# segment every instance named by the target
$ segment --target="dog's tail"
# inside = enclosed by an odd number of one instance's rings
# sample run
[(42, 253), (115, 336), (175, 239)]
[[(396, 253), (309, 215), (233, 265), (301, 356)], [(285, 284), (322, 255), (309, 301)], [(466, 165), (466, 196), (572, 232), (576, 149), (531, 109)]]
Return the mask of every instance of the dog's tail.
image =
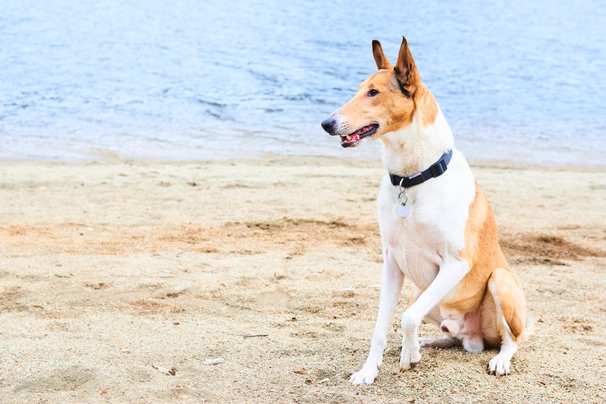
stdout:
[(527, 316), (523, 333), (522, 332), (521, 339), (523, 341), (527, 341), (532, 334), (534, 334), (535, 330), (535, 325), (533, 319), (529, 316)]

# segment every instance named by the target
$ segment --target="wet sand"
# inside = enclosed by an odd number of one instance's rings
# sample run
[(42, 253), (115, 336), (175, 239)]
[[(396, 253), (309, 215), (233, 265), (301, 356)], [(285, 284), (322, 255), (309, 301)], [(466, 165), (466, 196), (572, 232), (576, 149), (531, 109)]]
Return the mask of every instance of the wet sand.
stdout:
[[(497, 378), (486, 373), (486, 365), (496, 351), (469, 354), (458, 348), (447, 350), (425, 349), (420, 363), (411, 372), (397, 373), (400, 342), (399, 318), (407, 304), (407, 293), (403, 293), (393, 324), (381, 373), (373, 386), (351, 386), (347, 378), (363, 365), (373, 330), (380, 288), (381, 252), (375, 205), (379, 181), (384, 172), (378, 162), (321, 158), (268, 158), (257, 160), (185, 162), (13, 163), (0, 165), (0, 403), (165, 402), (426, 403), (475, 402), (517, 403), (544, 402), (605, 403), (606, 397), (606, 170), (602, 168), (543, 168), (491, 163), (471, 166), (493, 207), (505, 253), (523, 283), (536, 332), (514, 357), (511, 376)], [(422, 325), (420, 336), (439, 336), (435, 326)], [(205, 366), (205, 360), (221, 357), (224, 362)]]

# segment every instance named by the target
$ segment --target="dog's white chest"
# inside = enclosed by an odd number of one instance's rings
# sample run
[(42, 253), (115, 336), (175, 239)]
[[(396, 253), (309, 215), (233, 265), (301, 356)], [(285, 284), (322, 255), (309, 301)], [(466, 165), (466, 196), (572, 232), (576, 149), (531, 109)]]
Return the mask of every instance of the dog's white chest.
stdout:
[[(403, 248), (404, 260), (400, 267), (407, 277), (418, 287), (423, 290), (427, 288), (433, 281), (437, 275), (441, 258), (437, 252), (437, 247), (434, 240), (428, 237), (428, 232), (422, 232), (421, 226), (416, 226), (412, 223), (408, 226), (404, 226), (400, 237)], [(411, 214), (410, 218), (413, 218)]]
[(437, 252), (438, 246), (431, 236), (433, 232), (426, 225), (419, 223), (417, 215), (423, 214), (413, 207), (409, 215), (402, 219), (392, 207), (390, 217), (382, 219), (386, 225), (381, 227), (388, 242), (386, 244), (387, 252), (397, 263), (399, 267), (414, 284), (421, 289), (426, 289), (436, 277), (441, 259)]
[(457, 155), (455, 155), (447, 173), (443, 176), (432, 179), (419, 186), (407, 189), (407, 205), (410, 209), (406, 217), (401, 217), (398, 211), (398, 187), (394, 187), (387, 176), (382, 180), (378, 201), (380, 229), (384, 247), (397, 263), (399, 267), (412, 282), (422, 290), (428, 287), (437, 275), (440, 266), (447, 255), (457, 252), (465, 246), (464, 231), (470, 205), (475, 195), (475, 183), (467, 165), (457, 168)]

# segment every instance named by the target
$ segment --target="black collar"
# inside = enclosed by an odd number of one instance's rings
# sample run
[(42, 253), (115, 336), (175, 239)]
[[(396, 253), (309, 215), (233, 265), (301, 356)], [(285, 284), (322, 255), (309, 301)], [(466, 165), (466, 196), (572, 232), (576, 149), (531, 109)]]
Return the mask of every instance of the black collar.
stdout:
[(401, 177), (394, 174), (390, 174), (389, 173), (392, 185), (397, 186), (401, 186), (404, 188), (408, 188), (422, 183), (432, 178), (438, 177), (445, 172), (452, 157), (453, 151), (451, 150), (442, 155), (440, 159), (426, 170), (420, 173), (410, 177)]

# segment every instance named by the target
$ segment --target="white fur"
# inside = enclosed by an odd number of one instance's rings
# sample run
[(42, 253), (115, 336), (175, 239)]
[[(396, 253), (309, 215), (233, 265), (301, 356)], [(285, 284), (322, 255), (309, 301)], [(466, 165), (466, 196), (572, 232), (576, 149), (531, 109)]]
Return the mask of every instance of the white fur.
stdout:
[(405, 275), (416, 285), (420, 293), (417, 299), (404, 313), (402, 320), (403, 339), (400, 367), (403, 371), (420, 360), (420, 343), (417, 336), (418, 327), (425, 316), (438, 321), (439, 314), (434, 312), (437, 305), (448, 298), (455, 286), (469, 270), (467, 263), (460, 258), (458, 251), (465, 247), (464, 233), (469, 207), (475, 197), (475, 180), (462, 154), (454, 148), (454, 143), (450, 129), (440, 110), (435, 122), (431, 127), (423, 128), (421, 114), (416, 114), (411, 125), (399, 131), (382, 135), (382, 161), (388, 172), (404, 176), (413, 175), (426, 169), (436, 161), (449, 149), (453, 149), (453, 156), (446, 173), (407, 190), (411, 212), (407, 218), (400, 218), (395, 212), (397, 188), (392, 185), (387, 175), (383, 178), (377, 203), (383, 250), (384, 261), (379, 312), (368, 358), (362, 369), (350, 377), (353, 384), (372, 383), (377, 376), (386, 342), (386, 337), (399, 296)]
[[(355, 384), (373, 384), (381, 366), (387, 335), (405, 276), (414, 283), (414, 301), (402, 316), (402, 349), (400, 359), (400, 370), (406, 370), (421, 359), (420, 346), (443, 347), (461, 346), (469, 352), (480, 352), (484, 349), (479, 312), (461, 313), (454, 310), (440, 310), (440, 304), (451, 299), (457, 285), (471, 269), (458, 253), (465, 248), (465, 230), (471, 205), (476, 195), (475, 179), (463, 155), (455, 148), (451, 131), (439, 108), (434, 124), (423, 128), (421, 111), (416, 112), (410, 125), (398, 131), (381, 135), (383, 165), (389, 173), (408, 177), (426, 170), (448, 150), (454, 151), (446, 173), (407, 190), (410, 213), (406, 218), (399, 217), (395, 211), (399, 187), (391, 185), (388, 174), (382, 179), (377, 204), (384, 260), (379, 311), (368, 357), (362, 369), (351, 376), (350, 381)], [(496, 317), (502, 343), (500, 353), (489, 362), (489, 371), (497, 375), (510, 373), (510, 360), (518, 348), (496, 298)], [(419, 325), (423, 319), (442, 328), (446, 337), (439, 339), (419, 339), (417, 335)], [(335, 112), (340, 124), (345, 125), (344, 118)]]

